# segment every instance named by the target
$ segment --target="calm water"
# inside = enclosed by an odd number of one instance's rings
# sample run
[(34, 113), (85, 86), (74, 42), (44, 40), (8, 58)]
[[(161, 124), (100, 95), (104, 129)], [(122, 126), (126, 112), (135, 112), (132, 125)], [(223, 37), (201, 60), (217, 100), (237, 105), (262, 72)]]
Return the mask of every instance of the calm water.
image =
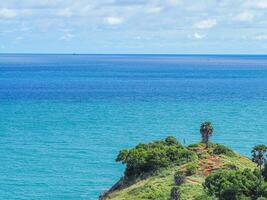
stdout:
[(187, 144), (197, 142), (200, 138), (198, 129), (201, 122), (208, 119), (213, 122), (215, 129), (213, 141), (227, 144), (238, 152), (249, 155), (252, 146), (259, 143), (267, 143), (267, 56), (161, 56), (127, 55), (123, 56), (115, 55), (110, 56), (100, 55), (0, 55), (0, 199), (97, 199), (99, 193), (111, 186), (123, 174), (123, 166), (114, 162), (118, 150), (130, 147), (138, 143), (163, 138), (169, 135), (173, 135), (182, 141), (184, 138)]

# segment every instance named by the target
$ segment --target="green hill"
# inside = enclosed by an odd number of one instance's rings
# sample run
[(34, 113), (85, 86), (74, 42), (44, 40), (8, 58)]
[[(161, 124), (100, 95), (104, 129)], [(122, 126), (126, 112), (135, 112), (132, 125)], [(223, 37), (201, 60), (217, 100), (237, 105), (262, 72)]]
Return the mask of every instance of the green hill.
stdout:
[[(163, 200), (169, 200), (172, 188), (177, 188), (180, 193), (180, 199), (184, 200), (203, 199), (215, 199), (205, 192), (203, 184), (208, 176), (221, 170), (229, 171), (234, 170), (239, 170), (241, 171), (246, 169), (255, 170), (256, 166), (249, 158), (240, 155), (222, 145), (216, 144), (210, 144), (208, 149), (201, 143), (184, 147), (176, 141), (172, 136), (163, 141), (158, 141), (147, 144), (141, 144), (130, 150), (121, 151), (116, 160), (126, 164), (125, 176), (112, 188), (101, 196), (100, 199), (107, 200), (144, 200), (148, 199)], [(175, 184), (174, 177), (177, 172), (185, 174), (185, 181), (180, 185)], [(151, 162), (153, 165), (149, 165)]]

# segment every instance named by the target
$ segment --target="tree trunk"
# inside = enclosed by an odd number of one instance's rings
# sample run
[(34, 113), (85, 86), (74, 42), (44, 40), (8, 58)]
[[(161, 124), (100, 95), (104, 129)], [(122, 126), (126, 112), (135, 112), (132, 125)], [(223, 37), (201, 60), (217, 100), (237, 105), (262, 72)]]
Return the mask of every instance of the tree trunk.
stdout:
[(209, 147), (209, 141), (208, 134), (205, 134), (204, 138), (205, 136), (205, 145), (206, 147), (204, 148), (208, 149)]

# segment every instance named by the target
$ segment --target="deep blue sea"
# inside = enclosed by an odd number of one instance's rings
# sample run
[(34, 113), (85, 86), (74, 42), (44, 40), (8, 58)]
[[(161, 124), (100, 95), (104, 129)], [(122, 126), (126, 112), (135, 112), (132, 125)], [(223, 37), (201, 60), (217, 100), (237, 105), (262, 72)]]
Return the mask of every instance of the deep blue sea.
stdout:
[(138, 143), (164, 138), (169, 135), (174, 135), (181, 141), (185, 140), (186, 145), (200, 140), (199, 127), (201, 122), (208, 120), (212, 122), (215, 128), (213, 142), (226, 144), (238, 152), (249, 156), (253, 145), (261, 143), (267, 144), (267, 56), (238, 56), (200, 55), (196, 56), (184, 55), (50, 55), (29, 55), (1, 54), (0, 60), (0, 199), (47, 199), (51, 200), (62, 199), (77, 199), (96, 200), (99, 194), (108, 188), (123, 175), (123, 166), (115, 162), (116, 155), (120, 149), (132, 147)]

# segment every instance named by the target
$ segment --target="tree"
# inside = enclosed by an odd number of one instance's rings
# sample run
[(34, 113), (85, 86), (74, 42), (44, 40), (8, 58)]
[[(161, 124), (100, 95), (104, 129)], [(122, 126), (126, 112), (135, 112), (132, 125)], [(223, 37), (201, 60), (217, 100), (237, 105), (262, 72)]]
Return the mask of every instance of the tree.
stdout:
[(125, 177), (130, 179), (144, 176), (145, 174), (149, 174), (154, 172), (161, 168), (167, 167), (173, 165), (181, 165), (194, 160), (197, 159), (197, 155), (194, 152), (190, 151), (181, 145), (174, 137), (169, 137), (164, 140), (156, 141), (146, 144), (139, 144), (133, 148), (128, 150), (121, 150), (117, 156), (116, 161), (126, 165), (125, 173)]
[(252, 154), (252, 161), (256, 163), (259, 168), (260, 172), (259, 173), (259, 186), (261, 185), (262, 179), (262, 169), (263, 165), (265, 162), (265, 158), (267, 150), (267, 146), (263, 145), (258, 145), (254, 147), (251, 152)]
[(262, 168), (265, 161), (265, 158), (267, 150), (267, 146), (263, 145), (258, 145), (256, 146), (255, 146), (251, 152), (252, 154), (252, 161), (256, 163), (260, 170), (260, 172), (262, 172)]
[(202, 123), (200, 127), (200, 131), (202, 138), (202, 142), (205, 143), (206, 148), (208, 148), (209, 144), (209, 137), (212, 135), (213, 131), (214, 130), (212, 125), (211, 122), (206, 122)]
[(265, 162), (264, 167), (262, 173), (263, 176), (265, 181), (267, 181), (267, 162)]

